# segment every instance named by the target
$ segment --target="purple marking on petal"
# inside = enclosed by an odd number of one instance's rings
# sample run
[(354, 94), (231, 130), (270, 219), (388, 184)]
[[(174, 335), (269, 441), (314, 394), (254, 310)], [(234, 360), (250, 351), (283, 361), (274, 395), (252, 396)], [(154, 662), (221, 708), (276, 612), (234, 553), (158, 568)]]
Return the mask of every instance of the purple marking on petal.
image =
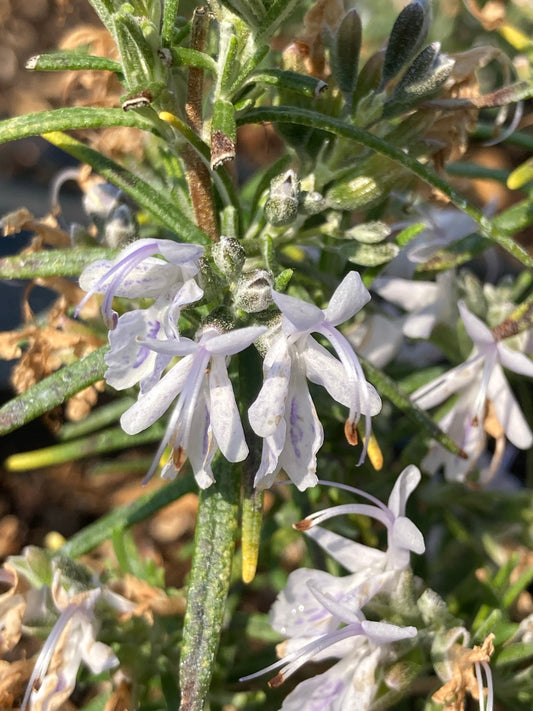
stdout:
[(295, 453), (298, 458), (302, 455), (298, 444), (303, 438), (303, 431), (299, 423), (298, 404), (297, 398), (293, 397), (291, 400), (290, 413), (290, 425), (289, 429), (291, 442)]
[[(151, 351), (147, 346), (140, 346), (137, 355), (136, 359), (133, 365), (134, 369), (139, 367), (146, 359), (150, 355)], [(146, 337), (155, 338), (160, 330), (161, 324), (159, 321), (155, 321), (155, 322), (151, 324), (149, 322), (149, 327), (147, 331)]]
[(202, 448), (202, 452), (204, 459), (207, 454), (209, 449), (209, 435), (210, 417), (210, 413), (206, 403), (205, 408), (205, 426), (203, 436)]

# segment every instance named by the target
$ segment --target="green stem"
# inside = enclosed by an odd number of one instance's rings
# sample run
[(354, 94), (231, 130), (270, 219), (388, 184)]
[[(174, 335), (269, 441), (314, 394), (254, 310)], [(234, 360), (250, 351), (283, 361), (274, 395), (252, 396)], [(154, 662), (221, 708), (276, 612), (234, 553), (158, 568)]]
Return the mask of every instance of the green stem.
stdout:
[(196, 530), (195, 545), (185, 616), (180, 671), (181, 703), (178, 711), (202, 711), (205, 705), (213, 671), (215, 657), (220, 637), (229, 586), (238, 518), (238, 503), (240, 478), (238, 468), (220, 457), (215, 462), (214, 470), (218, 479), (209, 488), (201, 492)]
[(451, 203), (471, 217), (479, 226), (482, 233), (499, 245), (526, 266), (533, 267), (533, 258), (518, 244), (505, 233), (497, 229), (491, 221), (479, 210), (472, 205), (446, 181), (430, 168), (384, 140), (360, 128), (349, 125), (338, 119), (305, 109), (294, 107), (277, 106), (279, 107), (261, 107), (252, 109), (236, 121), (239, 125), (251, 123), (272, 122), (296, 124), (320, 129), (355, 142), (360, 143), (402, 165), (422, 180), (447, 196)]

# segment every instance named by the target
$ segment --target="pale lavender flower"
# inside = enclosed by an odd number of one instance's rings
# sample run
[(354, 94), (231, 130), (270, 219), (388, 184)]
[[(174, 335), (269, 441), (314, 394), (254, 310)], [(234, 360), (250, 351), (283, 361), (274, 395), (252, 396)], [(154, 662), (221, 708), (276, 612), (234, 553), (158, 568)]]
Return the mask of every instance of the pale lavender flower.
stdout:
[[(372, 569), (378, 571), (405, 569), (409, 565), (410, 551), (421, 555), (425, 549), (423, 535), (413, 522), (405, 516), (405, 511), (408, 498), (418, 485), (421, 478), (420, 472), (416, 466), (410, 465), (401, 472), (395, 483), (386, 506), (378, 499), (360, 489), (331, 482), (319, 482), (341, 488), (367, 499), (372, 504), (344, 504), (328, 508), (310, 515), (295, 527), (304, 531), (350, 572), (354, 572), (364, 569)], [(347, 539), (330, 531), (321, 528), (317, 525), (334, 516), (356, 514), (368, 516), (382, 523), (387, 531), (387, 551), (383, 552)]]
[(283, 656), (281, 660), (241, 680), (245, 681), (275, 670), (280, 670), (269, 683), (272, 687), (280, 685), (307, 661), (318, 661), (330, 658), (337, 658), (342, 660), (320, 676), (320, 685), (313, 679), (298, 686), (287, 698), (282, 708), (292, 710), (297, 700), (301, 710), (311, 711), (320, 698), (324, 710), (347, 708), (338, 704), (340, 699), (356, 700), (364, 705), (353, 708), (368, 709), (375, 689), (374, 673), (379, 662), (388, 657), (387, 645), (401, 640), (412, 639), (418, 633), (414, 626), (403, 627), (385, 622), (368, 621), (360, 608), (383, 588), (384, 578), (392, 576), (392, 572), (376, 575), (367, 571), (343, 578), (339, 578), (322, 571), (300, 569), (291, 573), (286, 587), (278, 597), (270, 615), (272, 628), (291, 638), (277, 648)]
[[(484, 450), (485, 436), (482, 428), (488, 402), (492, 405), (496, 417), (509, 441), (520, 449), (528, 449), (533, 443), (533, 435), (505, 377), (502, 366), (514, 372), (533, 377), (533, 362), (524, 354), (511, 349), (496, 339), (490, 329), (467, 309), (463, 301), (458, 304), (461, 316), (467, 332), (474, 344), (474, 348), (468, 360), (420, 388), (410, 396), (420, 408), (429, 409), (439, 404), (455, 393), (459, 393), (458, 399), (442, 420), (441, 425), (471, 457), (477, 457)], [(439, 455), (434, 453), (425, 463), (433, 467), (443, 464), (448, 478), (463, 478), (472, 464), (459, 463), (456, 457), (450, 453)], [(453, 474), (453, 467), (459, 467), (457, 474)]]
[(57, 570), (52, 585), (52, 596), (60, 615), (41, 650), (30, 678), (20, 711), (27, 708), (42, 711), (53, 711), (59, 708), (74, 690), (78, 670), (82, 661), (95, 675), (119, 665), (119, 661), (110, 647), (96, 640), (99, 625), (95, 610), (96, 604), (102, 600), (121, 612), (130, 612), (135, 606), (124, 598), (100, 587), (69, 595), (60, 587), (61, 571)]
[(400, 307), (409, 313), (403, 319), (402, 329), (405, 336), (415, 339), (428, 339), (433, 329), (437, 323), (447, 323), (456, 312), (455, 305), (452, 301), (454, 294), (453, 286), (455, 281), (455, 275), (452, 270), (438, 275), (435, 282), (430, 282), (383, 276), (375, 279), (371, 289), (387, 301)]
[(200, 299), (203, 292), (193, 279), (188, 279), (175, 294), (169, 292), (159, 297), (152, 306), (145, 309), (136, 309), (123, 314), (118, 320), (117, 327), (109, 332), (110, 349), (105, 358), (108, 368), (105, 375), (107, 383), (118, 390), (128, 388), (140, 382), (141, 393), (149, 390), (159, 379), (162, 373), (172, 359), (172, 355), (157, 352), (142, 344), (142, 340), (147, 338), (161, 340), (177, 338), (179, 334), (177, 324), (181, 308)]
[[(318, 661), (333, 657), (340, 660), (325, 672), (299, 684), (283, 703), (282, 711), (344, 711), (349, 708), (364, 711), (371, 708), (375, 693), (381, 681), (380, 675), (383, 667), (397, 658), (393, 643), (411, 639), (417, 635), (416, 627), (404, 627), (386, 622), (366, 620), (362, 608), (379, 593), (391, 592), (398, 586), (403, 570), (409, 566), (409, 551), (424, 553), (424, 542), (421, 532), (405, 515), (406, 500), (420, 481), (420, 471), (411, 465), (401, 473), (393, 488), (387, 507), (371, 495), (344, 485), (336, 485), (369, 500), (371, 504), (357, 504), (334, 507), (309, 517), (296, 527), (307, 532), (352, 574), (340, 578), (323, 571), (300, 569), (291, 573), (286, 586), (274, 604), (270, 614), (271, 626), (289, 639), (277, 647), (281, 660), (244, 679), (248, 680), (271, 671), (280, 670), (270, 682), (270, 686), (278, 686), (307, 661)], [(325, 530), (310, 528), (316, 523), (344, 512), (370, 516), (385, 524), (388, 534), (388, 551), (384, 553), (356, 543)], [(331, 486), (331, 482), (319, 482)]]
[[(346, 338), (335, 327), (349, 319), (367, 303), (370, 297), (357, 272), (349, 272), (333, 295), (327, 308), (322, 310), (314, 305), (291, 296), (272, 291), (273, 300), (283, 314), (281, 326), (273, 336), (264, 360), (264, 384), (256, 400), (249, 409), (250, 424), (255, 433), (264, 438), (262, 460), (253, 484), (260, 489), (271, 485), (280, 470), (284, 470), (301, 491), (316, 483), (316, 454), (323, 441), (323, 430), (309, 392), (307, 379), (324, 387), (335, 400), (350, 409), (345, 429), (348, 440), (354, 445), (357, 441), (356, 426), (361, 416), (365, 415), (366, 423), (365, 441), (360, 461), (364, 459), (371, 429), (371, 417), (381, 410), (381, 401), (373, 386), (367, 382), (354, 350)], [(318, 333), (328, 340), (337, 354), (337, 359), (312, 337), (310, 333)]]
[(174, 400), (178, 398), (164, 436), (145, 481), (151, 477), (166, 446), (171, 445), (174, 453), (163, 469), (162, 476), (166, 478), (174, 478), (188, 456), (200, 488), (207, 488), (214, 480), (211, 465), (217, 447), (230, 462), (238, 462), (246, 458), (248, 450), (231, 382), (227, 371), (226, 358), (245, 349), (266, 331), (266, 327), (249, 327), (223, 333), (212, 325), (204, 328), (197, 342), (183, 337), (164, 340), (149, 338), (140, 339), (139, 344), (157, 353), (171, 357), (182, 356), (180, 360), (155, 384), (147, 391), (140, 393), (138, 401), (121, 416), (122, 429), (129, 434), (136, 434), (150, 426), (162, 416)]
[(168, 293), (177, 294), (183, 284), (194, 277), (199, 271), (199, 260), (205, 250), (202, 246), (179, 243), (171, 240), (146, 238), (137, 240), (121, 251), (115, 260), (99, 260), (88, 266), (80, 276), (80, 287), (88, 292), (78, 307), (76, 314), (94, 293), (103, 294), (102, 313), (105, 323), (110, 330), (117, 326), (118, 314), (111, 308), (114, 296), (133, 298), (167, 298)]

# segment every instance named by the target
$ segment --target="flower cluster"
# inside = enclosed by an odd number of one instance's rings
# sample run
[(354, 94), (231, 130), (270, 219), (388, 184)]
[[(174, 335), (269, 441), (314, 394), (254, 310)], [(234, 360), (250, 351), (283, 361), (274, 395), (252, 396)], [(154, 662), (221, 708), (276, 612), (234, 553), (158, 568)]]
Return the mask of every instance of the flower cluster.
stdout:
[[(347, 571), (348, 575), (338, 577), (322, 571), (303, 568), (290, 573), (286, 587), (279, 595), (270, 612), (270, 621), (273, 628), (287, 639), (277, 647), (280, 661), (240, 680), (249, 681), (269, 672), (278, 671), (268, 685), (278, 687), (308, 661), (337, 660), (326, 671), (298, 684), (282, 703), (281, 711), (344, 711), (348, 709), (370, 710), (378, 703), (387, 707), (409, 680), (407, 656), (414, 646), (431, 645), (434, 671), (445, 684), (432, 696), (436, 702), (459, 704), (453, 708), (462, 708), (467, 691), (479, 701), (481, 710), (493, 711), (492, 673), (488, 662), (494, 649), (491, 634), (481, 648), (468, 649), (469, 633), (464, 627), (449, 626), (453, 621), (443, 600), (430, 588), (420, 593), (420, 581), (413, 579), (410, 563), (410, 553), (425, 554), (425, 543), (421, 531), (406, 515), (407, 501), (420, 482), (421, 476), (417, 467), (410, 465), (397, 478), (387, 504), (359, 489), (326, 481), (318, 481), (322, 485), (333, 486), (365, 499), (368, 503), (338, 505), (310, 515), (294, 527), (306, 533)], [(384, 525), (387, 533), (387, 549), (383, 551), (355, 542), (317, 525), (335, 516), (350, 514), (367, 516)], [(365, 612), (372, 614), (373, 620), (367, 619)], [(486, 678), (486, 691), (483, 682), (483, 672)]]
[[(278, 686), (307, 661), (334, 658), (339, 660), (325, 672), (299, 684), (283, 703), (283, 711), (321, 709), (328, 710), (354, 708), (370, 709), (378, 688), (385, 678), (385, 670), (410, 649), (418, 631), (414, 626), (367, 619), (363, 610), (379, 595), (382, 610), (385, 602), (402, 583), (403, 574), (409, 569), (409, 552), (423, 553), (425, 549), (422, 533), (405, 515), (406, 500), (420, 482), (420, 472), (412, 465), (400, 473), (386, 506), (361, 490), (343, 487), (352, 493), (366, 498), (371, 503), (339, 505), (310, 516), (296, 526), (311, 537), (349, 572), (349, 576), (339, 577), (320, 571), (300, 569), (291, 573), (286, 587), (279, 596), (271, 611), (271, 624), (280, 634), (290, 638), (278, 648), (282, 660), (242, 680), (280, 669), (270, 686)], [(359, 514), (369, 516), (386, 525), (388, 543), (386, 551), (380, 551), (321, 528), (317, 524), (340, 514)]]
[[(193, 339), (180, 334), (179, 317), (183, 309), (202, 300), (203, 292), (198, 279), (203, 248), (165, 240), (141, 239), (126, 248), (113, 262), (102, 260), (85, 269), (79, 283), (88, 294), (78, 310), (93, 293), (104, 294), (102, 313), (110, 332), (106, 379), (117, 390), (140, 384), (139, 400), (122, 415), (121, 424), (125, 432), (136, 435), (158, 420), (176, 400), (165, 434), (146, 479), (152, 475), (167, 444), (174, 450), (161, 475), (173, 479), (188, 457), (200, 488), (207, 488), (214, 480), (211, 463), (218, 449), (229, 462), (242, 462), (249, 453), (228, 370), (228, 359), (260, 340), (266, 352), (264, 363), (264, 385), (248, 412), (251, 428), (263, 441), (263, 455), (253, 483), (258, 490), (270, 486), (282, 468), (301, 490), (316, 484), (316, 454), (323, 441), (323, 430), (309, 392), (307, 380), (322, 385), (335, 400), (349, 409), (345, 430), (348, 441), (357, 444), (357, 426), (362, 415), (366, 420), (364, 440), (360, 461), (364, 460), (371, 431), (371, 417), (381, 410), (381, 401), (373, 386), (367, 382), (352, 346), (336, 327), (356, 314), (371, 298), (358, 273), (352, 271), (343, 279), (325, 310), (270, 288), (272, 299), (282, 315), (270, 319), (269, 325), (250, 325), (240, 328), (230, 327), (221, 319), (213, 318), (198, 328)], [(111, 306), (115, 296), (135, 299), (150, 297), (151, 305), (118, 315)], [(315, 332), (330, 342), (337, 358), (314, 339)]]

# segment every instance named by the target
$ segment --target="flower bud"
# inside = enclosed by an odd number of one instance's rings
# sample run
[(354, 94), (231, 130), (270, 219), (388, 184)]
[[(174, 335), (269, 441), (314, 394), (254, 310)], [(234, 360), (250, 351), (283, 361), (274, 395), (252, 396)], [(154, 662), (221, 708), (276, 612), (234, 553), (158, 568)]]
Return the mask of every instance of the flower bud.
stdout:
[(99, 230), (103, 230), (106, 221), (111, 212), (117, 207), (120, 202), (123, 195), (122, 191), (115, 186), (109, 183), (97, 183), (90, 186), (85, 193), (82, 200), (83, 207), (86, 213), (91, 219)]
[(114, 248), (120, 248), (127, 242), (132, 240), (137, 233), (137, 222), (131, 209), (126, 204), (121, 204), (116, 207), (111, 214), (105, 225), (104, 236), (104, 241), (107, 246)]
[(380, 154), (374, 154), (365, 160), (348, 175), (336, 182), (329, 190), (326, 195), (328, 206), (335, 209), (348, 210), (359, 210), (376, 204), (385, 199), (393, 190), (400, 191), (406, 188), (412, 180), (412, 176), (403, 166)]
[(240, 279), (234, 297), (234, 303), (237, 308), (241, 309), (247, 313), (256, 313), (265, 310), (272, 302), (271, 290), (273, 285), (273, 279), (271, 274), (267, 271), (263, 269), (256, 269), (243, 274)]
[(449, 620), (450, 615), (445, 602), (436, 592), (428, 588), (421, 595), (417, 601), (417, 606), (421, 614), (425, 624), (429, 626), (434, 624), (443, 625)]
[(246, 257), (245, 251), (240, 243), (237, 239), (231, 237), (221, 236), (219, 242), (214, 245), (212, 251), (213, 258), (216, 265), (223, 274), (230, 279), (235, 279), (240, 273)]
[(316, 191), (301, 191), (299, 198), (299, 207), (301, 212), (306, 215), (313, 215), (318, 214), (326, 208), (326, 201), (322, 194)]
[(300, 189), (299, 181), (295, 172), (291, 169), (271, 181), (269, 196), (265, 205), (265, 215), (267, 219), (272, 225), (277, 226), (286, 225), (291, 223), (296, 219), (298, 212)]
[(344, 234), (345, 239), (351, 239), (364, 244), (375, 244), (384, 241), (391, 233), (390, 226), (381, 221), (371, 221), (357, 225), (349, 229)]

